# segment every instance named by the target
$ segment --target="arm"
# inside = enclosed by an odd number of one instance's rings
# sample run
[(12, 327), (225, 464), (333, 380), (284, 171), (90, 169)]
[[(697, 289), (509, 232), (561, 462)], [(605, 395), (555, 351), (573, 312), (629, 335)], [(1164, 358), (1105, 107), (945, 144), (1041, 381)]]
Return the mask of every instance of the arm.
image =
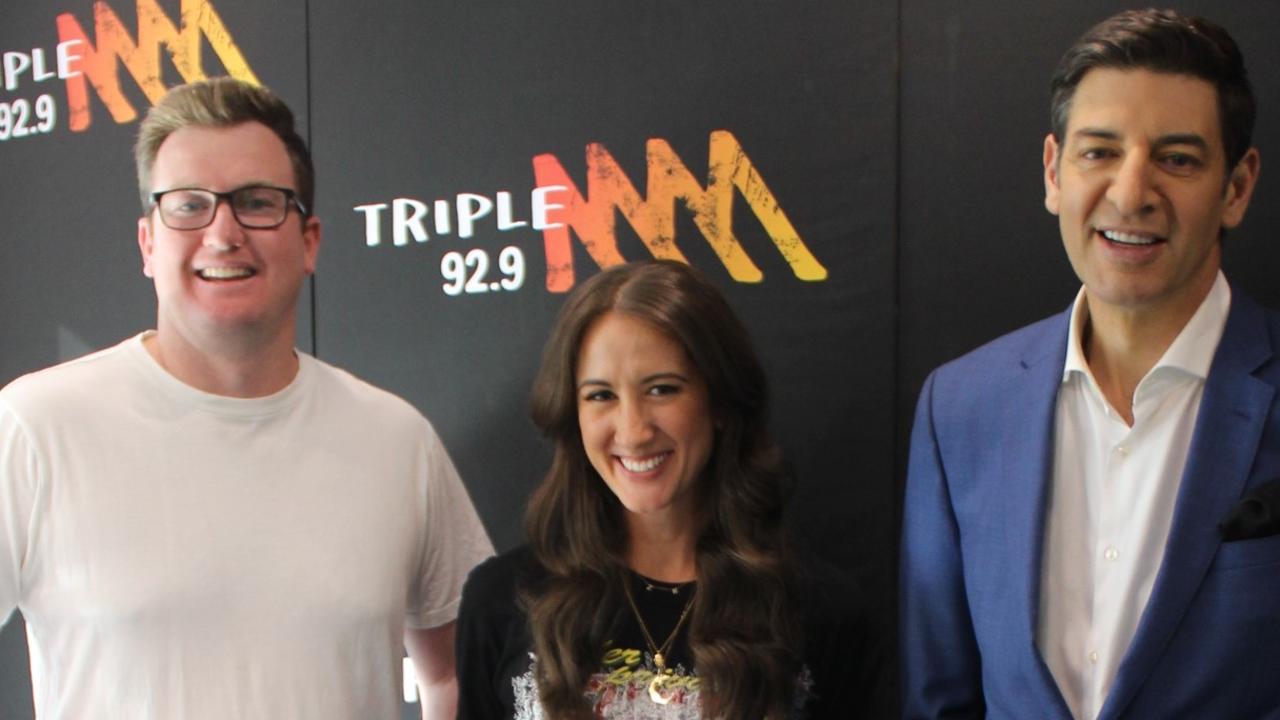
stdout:
[(494, 552), (490, 542), (451, 460), (433, 429), (427, 424), (422, 458), (425, 482), (423, 502), (423, 536), (422, 559), (417, 579), (411, 591), (408, 616), (410, 625), (426, 626), (426, 629), (406, 629), (405, 645), (414, 664), (421, 700), (424, 720), (452, 720), (457, 714), (458, 686), (454, 653), (457, 605), (468, 570)]
[(901, 643), (903, 714), (904, 718), (982, 717), (985, 712), (981, 673), (981, 662), (965, 590), (959, 527), (951, 504), (949, 482), (937, 438), (934, 411), (935, 372), (926, 382), (918, 404), (911, 441), (904, 512), (901, 558)]
[(23, 564), (29, 550), (28, 543), (31, 532), (31, 517), (35, 502), (35, 489), (38, 467), (34, 452), (13, 413), (0, 397), (0, 626), (5, 625), (22, 597), (21, 581)]
[(435, 628), (406, 630), (404, 641), (415, 670), (421, 704), (423, 720), (453, 720), (456, 715), (458, 689), (455, 671), (454, 646), (455, 624), (451, 622)]

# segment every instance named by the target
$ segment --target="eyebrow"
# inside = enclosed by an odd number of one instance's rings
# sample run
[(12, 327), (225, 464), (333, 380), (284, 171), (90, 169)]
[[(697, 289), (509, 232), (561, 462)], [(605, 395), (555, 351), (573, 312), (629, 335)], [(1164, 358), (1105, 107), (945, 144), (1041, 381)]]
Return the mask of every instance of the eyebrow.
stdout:
[[(222, 192), (233, 192), (247, 188), (267, 187), (283, 189), (288, 189), (296, 193), (298, 191), (287, 184), (279, 184), (273, 181), (262, 179), (251, 179), (228, 189)], [(214, 192), (218, 192), (204, 184), (197, 182), (190, 182), (183, 184), (174, 184), (169, 190), (208, 190)]]
[[(1158, 148), (1174, 145), (1190, 145), (1205, 151), (1209, 150), (1209, 145), (1205, 138), (1197, 133), (1173, 133), (1157, 137), (1153, 145)], [(1117, 141), (1121, 140), (1121, 135), (1114, 131), (1103, 128), (1084, 127), (1073, 133), (1073, 137), (1082, 137), (1102, 140)]]
[[(641, 384), (648, 384), (659, 380), (668, 379), (675, 379), (688, 384), (689, 380), (686, 376), (674, 371), (666, 371), (655, 373), (641, 378)], [(612, 384), (607, 381), (600, 379), (587, 378), (577, 384), (577, 389), (580, 390), (588, 386), (597, 387), (612, 387)]]
[(672, 371), (667, 371), (653, 374), (642, 378), (642, 383), (647, 384), (658, 380), (669, 379), (674, 379), (683, 382), (689, 382), (688, 378), (678, 372)]
[(1209, 144), (1201, 135), (1194, 133), (1179, 133), (1161, 136), (1156, 139), (1155, 147), (1164, 147), (1172, 145), (1190, 145), (1205, 151), (1209, 151)]

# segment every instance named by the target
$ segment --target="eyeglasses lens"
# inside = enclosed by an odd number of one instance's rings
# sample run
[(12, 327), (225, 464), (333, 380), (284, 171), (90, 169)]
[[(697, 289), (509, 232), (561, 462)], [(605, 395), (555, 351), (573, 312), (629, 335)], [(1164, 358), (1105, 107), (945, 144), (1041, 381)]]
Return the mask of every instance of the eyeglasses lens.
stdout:
[(289, 196), (285, 191), (276, 188), (251, 186), (235, 190), (228, 195), (220, 195), (208, 190), (196, 189), (180, 189), (167, 192), (159, 197), (159, 210), (166, 225), (174, 229), (197, 229), (210, 225), (215, 215), (219, 197), (227, 197), (236, 220), (243, 226), (253, 228), (271, 228), (282, 224), (288, 212)]

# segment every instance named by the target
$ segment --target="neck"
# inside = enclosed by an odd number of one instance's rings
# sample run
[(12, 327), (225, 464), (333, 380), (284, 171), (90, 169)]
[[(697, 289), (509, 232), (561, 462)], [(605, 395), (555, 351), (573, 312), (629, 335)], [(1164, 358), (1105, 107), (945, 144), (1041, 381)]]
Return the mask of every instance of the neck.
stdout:
[(162, 328), (144, 339), (144, 346), (161, 367), (183, 383), (207, 393), (229, 397), (244, 398), (261, 397), (275, 393), (287, 386), (297, 374), (299, 360), (293, 350), (292, 335), (269, 339), (265, 342), (226, 337), (201, 345), (194, 344), (179, 333)]
[(629, 533), (627, 559), (629, 567), (638, 574), (658, 581), (675, 584), (696, 580), (696, 560), (697, 524), (689, 521), (666, 521), (629, 515)]
[(1082, 337), (1082, 348), (1087, 363), (1105, 398), (1129, 425), (1133, 424), (1132, 402), (1137, 386), (1161, 358), (1195, 313), (1211, 289), (1215, 273), (1202, 293), (1194, 294), (1189, 300), (1173, 306), (1129, 308), (1091, 302), (1086, 288), (1086, 301), (1089, 313)]

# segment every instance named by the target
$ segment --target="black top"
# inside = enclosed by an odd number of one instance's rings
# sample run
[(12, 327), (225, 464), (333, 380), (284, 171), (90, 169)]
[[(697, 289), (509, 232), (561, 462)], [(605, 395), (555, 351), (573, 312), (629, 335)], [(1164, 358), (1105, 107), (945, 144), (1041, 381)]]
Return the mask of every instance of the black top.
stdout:
[[(524, 614), (517, 605), (517, 589), (522, 582), (537, 582), (542, 572), (526, 546), (490, 559), (473, 570), (464, 587), (457, 627), (457, 665), (460, 720), (532, 720), (542, 717), (532, 670), (531, 642)], [(824, 567), (806, 573), (799, 592), (806, 646), (794, 720), (852, 719), (889, 717), (888, 659), (879, 633), (874, 632), (856, 586), (832, 568)], [(618, 624), (617, 637), (604, 648), (601, 666), (584, 690), (600, 718), (626, 717), (659, 720), (698, 720), (699, 681), (687, 646), (687, 623), (677, 635), (664, 664), (677, 676), (661, 690), (671, 700), (666, 706), (653, 703), (647, 691), (655, 669), (651, 651), (629, 607), (622, 609), (624, 620)], [(673, 594), (668, 585), (633, 576), (632, 596), (656, 644), (662, 644), (676, 624), (692, 591), (692, 583)]]

